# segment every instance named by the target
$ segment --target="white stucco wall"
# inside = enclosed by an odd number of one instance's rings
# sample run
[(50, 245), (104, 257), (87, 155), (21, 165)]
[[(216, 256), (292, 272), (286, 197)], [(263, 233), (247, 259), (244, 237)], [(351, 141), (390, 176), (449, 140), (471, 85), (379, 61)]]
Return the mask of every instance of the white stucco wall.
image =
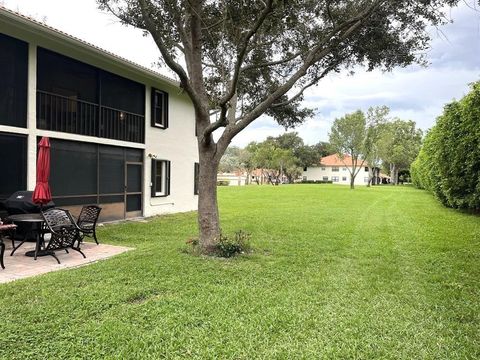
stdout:
[[(327, 180), (332, 181), (332, 177), (336, 176), (339, 178), (339, 182), (334, 182), (334, 184), (350, 185), (350, 173), (346, 166), (339, 166), (339, 171), (332, 171), (333, 166), (326, 166), (324, 167), (308, 167), (306, 171), (303, 170), (302, 179), (307, 180), (323, 180), (324, 176), (328, 178)], [(365, 167), (362, 167), (356, 176), (355, 181), (355, 185), (366, 185), (368, 181), (368, 171), (365, 171)]]
[[(187, 96), (181, 94), (178, 88), (162, 86), (160, 84), (148, 83), (146, 100), (147, 104), (146, 109), (150, 109), (150, 86), (169, 92), (169, 127), (165, 129), (150, 127), (150, 111), (146, 111), (146, 128), (144, 177), (146, 181), (144, 194), (145, 216), (173, 212), (181, 212), (195, 210), (197, 206), (198, 196), (194, 194), (194, 163), (198, 161), (198, 151), (195, 133), (194, 111), (191, 103)], [(166, 197), (151, 197), (151, 159), (148, 155), (153, 154), (159, 160), (171, 160), (170, 189), (170, 195)]]

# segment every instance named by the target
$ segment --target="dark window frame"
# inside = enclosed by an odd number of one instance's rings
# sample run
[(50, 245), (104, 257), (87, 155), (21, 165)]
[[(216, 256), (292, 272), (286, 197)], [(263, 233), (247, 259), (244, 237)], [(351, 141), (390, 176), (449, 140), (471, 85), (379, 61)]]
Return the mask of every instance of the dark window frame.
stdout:
[[(162, 129), (167, 129), (169, 126), (169, 97), (167, 92), (157, 89), (152, 87), (151, 92), (151, 126)], [(160, 109), (159, 114), (160, 112), (161, 119), (157, 119), (157, 109)], [(159, 102), (157, 95), (161, 95), (161, 99)]]
[[(151, 174), (151, 197), (166, 197), (170, 195), (170, 189), (171, 167), (171, 163), (169, 160), (161, 159), (152, 159)], [(163, 188), (157, 190), (157, 179), (160, 175), (161, 179), (161, 185)], [(162, 172), (159, 176), (157, 172), (158, 169), (162, 169)], [(165, 166), (162, 165), (165, 164)]]
[(332, 172), (339, 172), (340, 171), (338, 166), (333, 166), (332, 168)]

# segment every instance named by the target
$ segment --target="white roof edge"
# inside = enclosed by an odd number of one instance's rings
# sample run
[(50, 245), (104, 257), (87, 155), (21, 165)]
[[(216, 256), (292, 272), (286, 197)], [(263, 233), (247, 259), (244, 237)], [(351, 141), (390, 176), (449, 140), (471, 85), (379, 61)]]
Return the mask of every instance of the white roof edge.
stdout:
[(9, 9), (2, 5), (0, 5), (0, 17), (3, 16), (14, 21), (30, 27), (30, 28), (41, 31), (47, 34), (52, 35), (63, 40), (82, 47), (90, 52), (95, 53), (107, 59), (128, 67), (133, 71), (137, 71), (148, 77), (165, 82), (171, 85), (178, 87), (180, 86), (180, 82), (145, 67), (127, 59), (108, 51), (88, 42), (50, 26), (30, 17)]

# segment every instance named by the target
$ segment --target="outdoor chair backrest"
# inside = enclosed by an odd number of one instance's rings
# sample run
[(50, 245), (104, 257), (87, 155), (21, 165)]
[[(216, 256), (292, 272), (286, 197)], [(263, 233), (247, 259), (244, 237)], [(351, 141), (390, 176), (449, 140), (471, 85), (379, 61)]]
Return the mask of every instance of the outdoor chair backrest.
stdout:
[(56, 208), (50, 209), (42, 213), (45, 222), (51, 233), (51, 237), (47, 245), (46, 250), (53, 250), (71, 248), (75, 248), (75, 242), (80, 241), (80, 233), (71, 214), (67, 210)]
[(101, 209), (99, 206), (95, 205), (87, 205), (82, 207), (80, 214), (77, 221), (77, 225), (81, 228), (89, 227), (90, 228), (95, 227), (96, 224), (98, 220)]
[(69, 212), (66, 210), (58, 208), (53, 208), (42, 212), (42, 215), (48, 228), (53, 232), (62, 228), (67, 227), (71, 227), (75, 225), (74, 221)]
[(55, 251), (63, 249), (68, 253), (68, 248), (77, 251), (85, 258), (85, 254), (81, 251), (80, 247), (81, 241), (80, 230), (74, 220), (69, 211), (63, 209), (53, 208), (41, 213), (48, 229), (50, 234), (50, 238), (44, 252), (54, 257), (60, 265), (59, 260), (55, 254)]

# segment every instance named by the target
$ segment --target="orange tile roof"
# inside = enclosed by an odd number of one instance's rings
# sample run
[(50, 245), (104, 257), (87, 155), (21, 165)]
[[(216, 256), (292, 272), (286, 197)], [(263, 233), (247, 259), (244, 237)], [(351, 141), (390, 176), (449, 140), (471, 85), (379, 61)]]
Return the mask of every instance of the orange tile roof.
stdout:
[[(327, 166), (351, 166), (352, 162), (352, 157), (348, 155), (344, 155), (343, 159), (342, 160), (338, 154), (333, 154), (325, 157), (321, 158), (320, 163), (320, 165)], [(362, 159), (359, 159), (357, 164), (359, 167), (362, 162)], [(363, 166), (368, 166), (367, 162), (363, 162)]]

